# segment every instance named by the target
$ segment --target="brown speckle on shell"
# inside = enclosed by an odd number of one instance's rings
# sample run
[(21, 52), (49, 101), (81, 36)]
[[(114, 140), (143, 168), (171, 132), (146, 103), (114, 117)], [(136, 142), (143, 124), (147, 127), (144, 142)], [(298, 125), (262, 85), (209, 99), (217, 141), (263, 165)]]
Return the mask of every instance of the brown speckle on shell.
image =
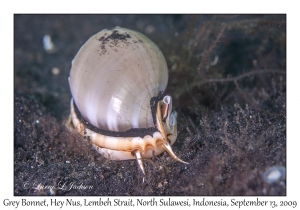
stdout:
[[(117, 47), (120, 41), (126, 44), (127, 45), (131, 43), (127, 41), (127, 39), (131, 39), (131, 36), (127, 33), (121, 33), (120, 30), (114, 29), (111, 34), (107, 36), (106, 37), (107, 33), (106, 33), (97, 40), (101, 42), (101, 46), (102, 52), (99, 54), (101, 55), (105, 54), (107, 52), (106, 49), (107, 46), (112, 47), (110, 48)], [(117, 49), (114, 49), (115, 52), (117, 52)]]

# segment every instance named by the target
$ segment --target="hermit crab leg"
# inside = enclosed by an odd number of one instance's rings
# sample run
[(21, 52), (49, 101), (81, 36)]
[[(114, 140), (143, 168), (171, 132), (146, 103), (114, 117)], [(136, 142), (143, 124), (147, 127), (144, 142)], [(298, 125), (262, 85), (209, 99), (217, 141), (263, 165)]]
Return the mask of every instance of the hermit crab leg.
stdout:
[(165, 143), (164, 146), (165, 149), (174, 160), (175, 158), (175, 160), (185, 164), (190, 164), (186, 162), (177, 157), (173, 151), (169, 143)]
[(156, 126), (157, 128), (161, 133), (163, 137), (165, 142), (167, 141), (165, 130), (162, 123), (163, 123), (162, 120), (161, 106), (166, 106), (164, 105), (166, 104), (161, 101), (160, 100), (157, 104), (156, 120), (157, 125)]
[(139, 166), (145, 176), (145, 172), (143, 164), (141, 155), (139, 150), (137, 150), (134, 152)]
[(165, 102), (167, 101), (163, 100), (165, 101), (159, 101), (157, 107), (156, 120), (157, 124), (157, 128), (161, 133), (164, 139), (164, 143), (163, 145), (165, 149), (170, 155), (174, 159), (177, 161), (187, 164), (190, 164), (186, 162), (185, 162), (176, 156), (171, 147), (168, 141), (164, 127), (162, 123), (162, 116), (160, 108), (162, 106), (164, 109), (164, 106), (168, 106), (170, 104)]

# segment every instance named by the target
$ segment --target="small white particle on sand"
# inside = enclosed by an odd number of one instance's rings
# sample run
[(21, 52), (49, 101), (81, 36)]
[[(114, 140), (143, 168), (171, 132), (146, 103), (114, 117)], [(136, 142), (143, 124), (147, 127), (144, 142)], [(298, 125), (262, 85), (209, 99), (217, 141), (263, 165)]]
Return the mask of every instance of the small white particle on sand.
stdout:
[(47, 34), (47, 36), (46, 34), (43, 38), (43, 44), (44, 50), (48, 53), (54, 53), (55, 51), (55, 46), (51, 39), (51, 36)]
[(58, 75), (60, 73), (60, 69), (56, 67), (53, 67), (55, 68), (51, 68), (53, 69), (51, 70), (53, 75)]

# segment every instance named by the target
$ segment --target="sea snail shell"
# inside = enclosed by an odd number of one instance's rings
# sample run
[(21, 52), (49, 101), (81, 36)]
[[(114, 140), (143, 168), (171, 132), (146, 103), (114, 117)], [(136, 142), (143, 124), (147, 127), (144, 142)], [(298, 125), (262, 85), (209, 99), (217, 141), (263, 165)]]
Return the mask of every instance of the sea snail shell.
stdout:
[(172, 110), (172, 100), (170, 96), (161, 97), (168, 83), (168, 71), (165, 59), (161, 51), (154, 43), (141, 33), (120, 27), (109, 30), (103, 30), (91, 37), (81, 48), (73, 60), (69, 78), (69, 83), (72, 95), (71, 103), (71, 121), (78, 132), (89, 139), (98, 152), (107, 158), (114, 160), (136, 159), (144, 174), (142, 158), (148, 158), (157, 155), (166, 150), (175, 160), (185, 163), (174, 154), (171, 148), (177, 137), (177, 113)]

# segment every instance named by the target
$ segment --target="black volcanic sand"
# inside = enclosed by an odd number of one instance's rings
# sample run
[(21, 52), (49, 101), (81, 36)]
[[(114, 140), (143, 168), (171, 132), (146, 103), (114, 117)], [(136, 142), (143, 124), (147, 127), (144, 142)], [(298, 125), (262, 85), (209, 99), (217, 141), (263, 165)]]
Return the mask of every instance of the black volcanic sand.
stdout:
[[(286, 195), (286, 181), (284, 176), (270, 183), (264, 178), (264, 174), (270, 167), (277, 166), (286, 167), (286, 15), (106, 15), (14, 15), (14, 36), (14, 195), (169, 195)], [(70, 93), (67, 79), (72, 60), (81, 46), (88, 38), (104, 28), (112, 28), (118, 25), (144, 33), (160, 47), (165, 56), (169, 69), (169, 81), (166, 93), (173, 97), (174, 108), (178, 113), (178, 125), (179, 135), (173, 147), (174, 152), (183, 160), (190, 163), (186, 165), (175, 161), (165, 152), (159, 156), (144, 160), (146, 176), (140, 172), (135, 160), (125, 161), (111, 161), (104, 158), (93, 149), (90, 143), (76, 132), (66, 126), (69, 112)], [(46, 52), (43, 47), (43, 36), (49, 34), (55, 46), (54, 52)], [(208, 79), (218, 79), (223, 81), (209, 82)], [(223, 80), (240, 76), (234, 81)]]

